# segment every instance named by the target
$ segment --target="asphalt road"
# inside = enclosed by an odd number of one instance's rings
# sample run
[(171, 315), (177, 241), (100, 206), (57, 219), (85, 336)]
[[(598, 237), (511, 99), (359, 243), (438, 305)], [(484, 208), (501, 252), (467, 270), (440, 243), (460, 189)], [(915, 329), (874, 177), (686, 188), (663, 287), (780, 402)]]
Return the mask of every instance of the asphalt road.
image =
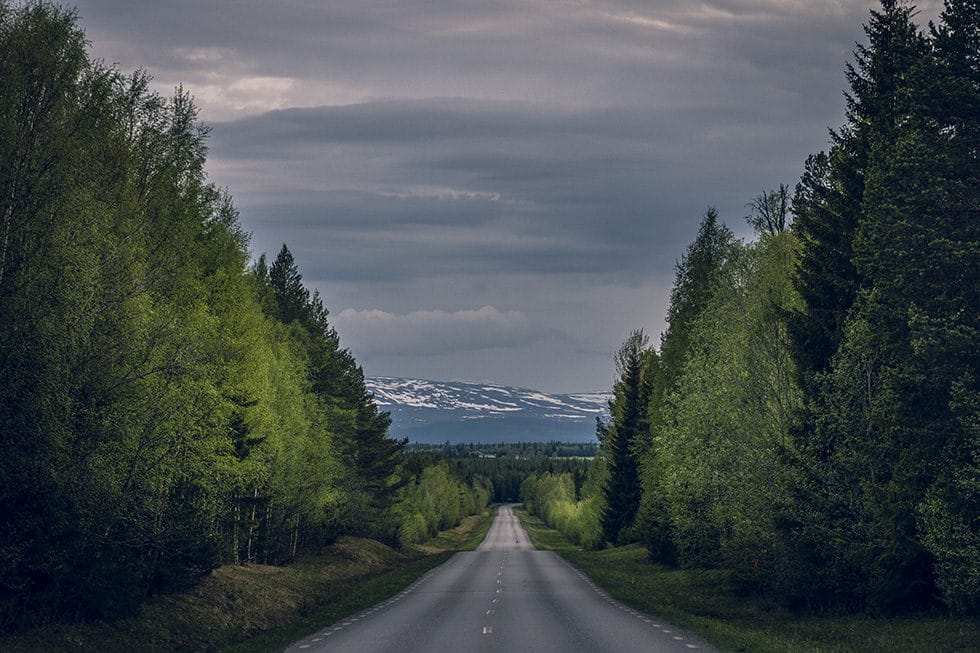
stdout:
[(476, 551), (459, 553), (396, 596), (294, 643), (287, 651), (343, 651), (373, 653), (444, 652), (593, 652), (602, 653), (650, 651), (682, 652), (715, 650), (702, 640), (651, 615), (642, 614), (614, 600), (554, 552), (535, 550), (510, 506), (502, 506), (483, 544)]

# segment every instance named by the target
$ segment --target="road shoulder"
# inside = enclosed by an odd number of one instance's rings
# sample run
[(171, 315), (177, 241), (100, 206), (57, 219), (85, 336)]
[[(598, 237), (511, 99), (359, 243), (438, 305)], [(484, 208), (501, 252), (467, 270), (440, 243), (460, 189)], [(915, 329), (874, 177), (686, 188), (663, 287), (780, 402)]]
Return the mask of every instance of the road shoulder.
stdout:
[(598, 551), (583, 550), (570, 542), (559, 532), (549, 528), (539, 519), (521, 510), (515, 510), (536, 547), (554, 551), (585, 574), (617, 600), (645, 613), (659, 615), (668, 621), (697, 633), (722, 650), (768, 653), (801, 652), (843, 653), (852, 651), (913, 653), (924, 651), (968, 652), (980, 650), (980, 626), (974, 621), (938, 615), (905, 616), (897, 618), (875, 618), (864, 615), (827, 616), (806, 616), (792, 613), (758, 596), (740, 590), (731, 571), (722, 569), (681, 570), (650, 563), (642, 546), (637, 544)]

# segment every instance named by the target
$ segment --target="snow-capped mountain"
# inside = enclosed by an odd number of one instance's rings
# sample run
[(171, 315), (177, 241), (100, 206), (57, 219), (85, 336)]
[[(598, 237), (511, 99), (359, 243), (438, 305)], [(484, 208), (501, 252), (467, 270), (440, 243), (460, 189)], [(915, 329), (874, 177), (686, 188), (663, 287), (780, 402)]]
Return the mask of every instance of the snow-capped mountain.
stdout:
[(555, 395), (532, 390), (498, 385), (461, 382), (447, 382), (387, 377), (376, 377), (365, 380), (380, 409), (391, 412), (392, 419), (392, 435), (399, 438), (406, 437), (415, 442), (450, 442), (587, 441), (595, 440), (595, 418), (608, 412), (609, 393), (590, 393)]

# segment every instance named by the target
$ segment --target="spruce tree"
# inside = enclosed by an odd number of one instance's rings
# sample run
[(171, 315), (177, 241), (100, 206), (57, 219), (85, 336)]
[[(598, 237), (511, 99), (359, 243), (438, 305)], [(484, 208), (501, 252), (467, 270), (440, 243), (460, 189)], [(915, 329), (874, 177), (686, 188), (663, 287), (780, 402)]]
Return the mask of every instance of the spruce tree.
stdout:
[[(923, 543), (917, 518), (944, 460), (957, 459), (961, 470), (968, 466), (971, 433), (953, 409), (958, 393), (972, 383), (970, 341), (976, 326), (975, 280), (969, 260), (977, 242), (976, 220), (958, 199), (975, 164), (952, 156), (960, 134), (936, 102), (944, 92), (933, 84), (942, 77), (925, 37), (913, 26), (911, 7), (886, 0), (867, 25), (868, 45), (859, 47), (848, 77), (851, 87), (845, 138), (833, 144), (838, 158), (820, 159), (822, 183), (803, 178), (796, 205), (804, 251), (798, 285), (808, 310), (797, 323), (797, 355), (806, 402), (799, 438), (802, 485), (796, 522), (802, 545), (814, 555), (812, 572), (822, 578), (823, 589), (838, 602), (848, 601), (881, 613), (927, 605), (936, 598), (933, 558)], [(858, 162), (858, 167), (840, 166), (839, 161)]]
[(621, 543), (628, 539), (627, 531), (632, 525), (639, 506), (640, 494), (638, 449), (642, 438), (648, 435), (646, 416), (648, 397), (644, 391), (644, 363), (647, 357), (648, 338), (640, 331), (634, 331), (617, 353), (616, 364), (618, 379), (614, 387), (614, 396), (610, 404), (612, 419), (603, 437), (602, 445), (607, 461), (608, 474), (604, 488), (605, 504), (600, 518), (606, 541)]
[(707, 308), (723, 265), (732, 252), (734, 237), (731, 231), (720, 221), (716, 209), (709, 208), (702, 220), (696, 236), (678, 262), (667, 315), (667, 329), (662, 335), (659, 356), (651, 357), (644, 379), (646, 397), (643, 442), (639, 449), (643, 453), (640, 461), (642, 489), (636, 533), (645, 543), (651, 558), (656, 561), (671, 564), (676, 561), (677, 551), (672, 538), (672, 525), (661, 487), (662, 468), (659, 453), (654, 445), (655, 437), (663, 431), (667, 414), (666, 402), (681, 376), (690, 346), (690, 329), (700, 314)]
[(277, 312), (276, 316), (284, 325), (295, 321), (307, 322), (303, 326), (309, 326), (310, 293), (302, 283), (302, 277), (292, 255), (285, 242), (269, 270), (269, 280), (275, 294)]
[(938, 25), (931, 30), (936, 66), (924, 76), (931, 84), (924, 96), (928, 117), (923, 132), (941, 153), (939, 166), (929, 166), (934, 175), (943, 179), (943, 191), (930, 193), (936, 205), (928, 250), (922, 263), (927, 264), (923, 286), (909, 319), (913, 351), (940, 404), (939, 440), (932, 468), (936, 472), (917, 511), (923, 542), (933, 557), (937, 583), (947, 604), (959, 611), (976, 613), (980, 608), (980, 398), (977, 375), (980, 366), (980, 351), (975, 344), (980, 340), (980, 298), (977, 291), (977, 261), (980, 256), (980, 56), (980, 3), (975, 0), (948, 0)]
[(911, 20), (912, 9), (892, 0), (883, 0), (881, 12), (873, 11), (865, 30), (869, 44), (856, 46), (855, 62), (846, 64), (846, 76), (850, 89), (846, 94), (846, 124), (831, 134), (831, 149), (809, 157), (793, 200), (794, 228), (803, 245), (796, 286), (806, 306), (805, 312), (796, 315), (792, 332), (800, 381), (807, 395), (813, 398), (817, 376), (826, 371), (842, 337), (844, 320), (862, 283), (853, 261), (853, 241), (862, 218), (865, 179), (872, 140), (884, 124), (895, 121), (894, 110), (903, 90), (899, 85), (919, 57), (921, 45), (909, 41), (914, 30)]
[(701, 222), (697, 235), (677, 264), (674, 284), (671, 293), (667, 317), (667, 328), (661, 339), (660, 358), (665, 385), (664, 390), (669, 391), (681, 373), (689, 343), (689, 327), (708, 303), (720, 269), (728, 255), (734, 238), (732, 233), (719, 219), (717, 211), (713, 208), (709, 208)]

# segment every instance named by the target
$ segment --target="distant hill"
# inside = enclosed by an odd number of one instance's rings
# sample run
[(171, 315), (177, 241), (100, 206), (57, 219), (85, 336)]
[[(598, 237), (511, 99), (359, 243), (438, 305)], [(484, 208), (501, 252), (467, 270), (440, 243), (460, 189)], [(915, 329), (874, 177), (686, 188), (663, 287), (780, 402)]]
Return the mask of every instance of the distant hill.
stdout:
[(498, 385), (385, 377), (376, 377), (365, 380), (381, 409), (392, 414), (392, 435), (398, 438), (407, 437), (410, 441), (423, 443), (462, 442), (535, 442), (548, 441), (583, 442), (595, 440), (595, 418), (608, 412), (609, 393), (590, 393), (555, 395), (532, 390)]

